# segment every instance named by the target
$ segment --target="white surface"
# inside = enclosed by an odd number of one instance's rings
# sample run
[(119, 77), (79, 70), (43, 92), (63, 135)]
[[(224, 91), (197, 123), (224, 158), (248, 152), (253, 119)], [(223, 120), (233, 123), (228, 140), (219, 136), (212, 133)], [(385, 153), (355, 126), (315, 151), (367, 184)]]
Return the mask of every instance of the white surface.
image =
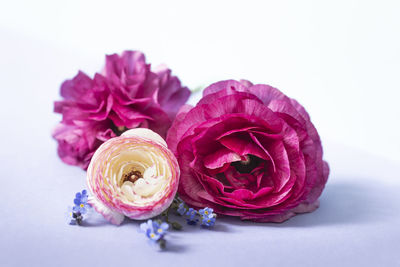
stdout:
[[(400, 236), (399, 181), (400, 156), (399, 119), (400, 22), (398, 1), (241, 1), (239, 5), (233, 1), (158, 1), (109, 1), (3, 1), (0, 5), (0, 76), (2, 99), (0, 107), (0, 160), (2, 184), (0, 188), (2, 217), (0, 221), (0, 266), (69, 266), (78, 258), (83, 265), (96, 264), (111, 265), (112, 255), (103, 252), (106, 248), (119, 255), (117, 262), (121, 264), (122, 256), (132, 253), (143, 266), (150, 258), (154, 264), (174, 261), (179, 266), (204, 266), (200, 260), (207, 258), (233, 266), (246, 264), (251, 259), (254, 265), (307, 266), (400, 266), (399, 247)], [(90, 228), (72, 228), (64, 224), (62, 212), (72, 199), (74, 193), (84, 186), (84, 171), (65, 165), (56, 157), (56, 144), (50, 137), (51, 130), (61, 117), (52, 113), (52, 101), (59, 99), (58, 90), (62, 81), (75, 75), (79, 68), (91, 75), (103, 66), (105, 53), (121, 52), (124, 48), (143, 50), (152, 64), (166, 63), (191, 88), (230, 78), (245, 78), (257, 83), (269, 83), (295, 98), (307, 108), (322, 137), (326, 158), (332, 170), (327, 187), (321, 199), (321, 208), (311, 214), (298, 216), (283, 224), (245, 224), (232, 220), (222, 220), (217, 230), (205, 233), (197, 229), (172, 235), (170, 242), (174, 251), (181, 254), (168, 253), (157, 256), (147, 248), (143, 237), (136, 233), (137, 224), (126, 224), (119, 228), (108, 225)], [(94, 260), (90, 254), (99, 255)]]

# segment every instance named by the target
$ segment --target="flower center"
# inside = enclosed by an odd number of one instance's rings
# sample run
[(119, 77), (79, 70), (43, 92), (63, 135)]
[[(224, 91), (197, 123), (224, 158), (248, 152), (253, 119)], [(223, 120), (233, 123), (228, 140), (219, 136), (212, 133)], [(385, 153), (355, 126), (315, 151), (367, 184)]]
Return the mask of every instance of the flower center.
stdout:
[(110, 127), (113, 132), (118, 136), (119, 136), (127, 130), (129, 129), (124, 126), (120, 126), (118, 127), (113, 123), (111, 121), (111, 123)]
[(245, 160), (233, 162), (232, 161), (231, 166), (235, 167), (236, 170), (240, 173), (250, 173), (253, 169), (257, 167), (261, 161), (261, 159), (253, 155), (249, 154), (245, 156)]
[(124, 174), (122, 178), (122, 184), (127, 181), (134, 183), (139, 179), (143, 177), (143, 176), (141, 172), (134, 169), (129, 172)]

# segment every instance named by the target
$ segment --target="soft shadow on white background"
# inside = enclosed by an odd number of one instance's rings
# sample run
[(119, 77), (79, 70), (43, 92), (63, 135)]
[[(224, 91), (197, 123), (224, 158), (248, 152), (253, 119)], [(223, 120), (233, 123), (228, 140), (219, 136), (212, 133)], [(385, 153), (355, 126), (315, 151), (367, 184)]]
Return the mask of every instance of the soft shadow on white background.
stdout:
[[(400, 215), (399, 175), (400, 149), (399, 127), (400, 108), (398, 104), (400, 83), (398, 76), (400, 68), (399, 1), (200, 1), (29, 1), (4, 1), (0, 3), (0, 88), (1, 92), (0, 119), (1, 212), (0, 266), (69, 266), (77, 264), (88, 266), (111, 266), (128, 264), (161, 266), (167, 262), (179, 266), (204, 266), (204, 259), (211, 259), (217, 265), (242, 266), (250, 263), (255, 266), (400, 266), (398, 250)], [(52, 113), (54, 100), (59, 99), (59, 87), (63, 80), (71, 78), (81, 69), (91, 75), (103, 67), (105, 53), (120, 52), (125, 49), (139, 49), (146, 53), (148, 61), (154, 65), (165, 63), (192, 89), (225, 79), (248, 79), (256, 83), (269, 83), (305, 105), (322, 138), (325, 156), (331, 167), (331, 173), (318, 210), (312, 213), (297, 216), (282, 224), (256, 224), (222, 217), (214, 231), (203, 231), (189, 228), (183, 233), (170, 234), (170, 253), (155, 254), (147, 245), (143, 236), (137, 232), (137, 223), (128, 222), (119, 227), (107, 224), (99, 217), (95, 225), (81, 228), (68, 226), (63, 219), (63, 210), (72, 203), (73, 194), (85, 186), (85, 173), (78, 168), (64, 165), (57, 156), (55, 142), (49, 135), (61, 116)], [(199, 98), (198, 94), (191, 99), (192, 104)]]

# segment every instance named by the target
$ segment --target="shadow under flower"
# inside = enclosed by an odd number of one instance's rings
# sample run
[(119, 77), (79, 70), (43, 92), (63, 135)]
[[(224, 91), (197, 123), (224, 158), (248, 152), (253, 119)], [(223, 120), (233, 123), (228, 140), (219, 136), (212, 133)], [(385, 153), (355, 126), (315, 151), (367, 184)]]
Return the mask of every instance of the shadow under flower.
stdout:
[(226, 232), (231, 232), (229, 225), (222, 223), (220, 223), (219, 218), (218, 216), (215, 223), (212, 227), (201, 226), (199, 221), (196, 225), (188, 225), (186, 219), (179, 215), (171, 214), (168, 219), (172, 222), (178, 222), (181, 226), (182, 224), (182, 229), (180, 230), (176, 230), (170, 229), (170, 231), (176, 233), (187, 232), (194, 233), (198, 232), (199, 234), (205, 231)]
[(81, 225), (83, 227), (97, 227), (110, 225), (110, 223), (104, 220), (102, 221), (96, 221), (88, 220), (84, 220)]
[[(227, 217), (219, 218), (219, 223), (223, 222), (228, 224), (235, 225), (245, 226), (245, 225), (277, 227), (309, 227), (327, 225), (354, 224), (360, 224), (373, 222), (383, 220), (396, 210), (394, 206), (399, 200), (388, 201), (388, 196), (396, 196), (399, 189), (380, 184), (374, 180), (357, 178), (355, 179), (350, 178), (348, 179), (338, 179), (338, 182), (334, 181), (327, 184), (325, 189), (320, 199), (320, 207), (312, 213), (299, 214), (282, 223), (256, 223), (248, 221), (242, 221), (237, 218), (229, 218)], [(344, 182), (346, 180), (349, 182)]]
[(382, 220), (394, 210), (390, 207), (396, 202), (388, 202), (388, 196), (394, 196), (398, 190), (379, 183), (379, 182), (367, 179), (353, 179), (349, 178), (347, 183), (342, 181), (345, 179), (340, 179), (341, 182), (336, 182), (328, 183), (320, 200), (320, 207), (314, 213), (298, 215), (282, 225), (291, 227), (302, 226), (335, 225), (346, 224), (362, 224), (374, 222)]
[(188, 250), (188, 247), (183, 245), (180, 245), (175, 242), (169, 241), (167, 241), (167, 245), (165, 249), (162, 252), (182, 253)]
[(106, 226), (113, 225), (105, 219), (104, 219), (102, 215), (98, 213), (93, 210), (88, 218), (84, 220), (83, 221), (81, 226), (84, 227), (95, 227)]
[[(174, 233), (188, 232), (201, 234), (204, 231), (227, 232), (234, 232), (239, 230), (234, 226), (271, 227), (310, 227), (332, 225), (361, 224), (379, 221), (387, 219), (396, 209), (395, 204), (400, 201), (398, 194), (400, 188), (396, 188), (381, 184), (375, 180), (350, 177), (347, 180), (342, 177), (335, 177), (335, 179), (331, 179), (320, 198), (320, 207), (312, 213), (299, 214), (288, 220), (282, 223), (256, 223), (249, 221), (241, 221), (240, 218), (219, 216), (214, 226), (209, 228), (198, 225), (188, 225), (182, 216), (170, 214), (170, 221), (175, 221), (179, 223), (183, 226), (183, 230), (169, 230)], [(83, 226), (92, 227), (111, 225), (100, 215), (96, 215), (83, 222)], [(120, 226), (131, 225), (138, 228), (142, 221), (137, 221), (126, 218)], [(393, 201), (388, 201), (388, 197), (394, 197)], [(180, 250), (176, 246), (172, 251)]]

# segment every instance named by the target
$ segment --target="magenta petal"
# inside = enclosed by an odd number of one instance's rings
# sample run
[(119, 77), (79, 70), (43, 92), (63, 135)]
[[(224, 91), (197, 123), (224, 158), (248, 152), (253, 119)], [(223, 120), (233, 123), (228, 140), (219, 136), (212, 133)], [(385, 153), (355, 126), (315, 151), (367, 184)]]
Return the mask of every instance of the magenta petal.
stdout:
[[(179, 188), (180, 197), (193, 207), (211, 207), (219, 214), (237, 216), (242, 219), (264, 222), (281, 222), (288, 219), (298, 213), (309, 212), (318, 207), (317, 201), (326, 183), (329, 172), (328, 165), (322, 160), (322, 146), (317, 132), (304, 108), (294, 100), (290, 99), (277, 89), (267, 85), (254, 85), (247, 81), (230, 81), (214, 83), (204, 90), (203, 97), (195, 107), (188, 107), (179, 112), (168, 134), (167, 142), (178, 157), (182, 175)], [(230, 162), (237, 161), (239, 155), (242, 161), (249, 154), (261, 159), (254, 161), (249, 170)]]
[(225, 89), (234, 90), (239, 92), (242, 91), (246, 91), (247, 87), (247, 86), (237, 81), (233, 80), (228, 80), (224, 81), (221, 81), (213, 84), (207, 87), (203, 92), (203, 96), (206, 96), (210, 94), (213, 94)]
[(159, 91), (157, 96), (159, 105), (163, 108), (172, 121), (174, 119), (180, 107), (186, 102), (190, 95), (190, 90), (186, 87), (182, 87), (180, 80), (176, 77), (171, 75), (171, 70), (164, 67), (160, 70), (156, 72), (159, 78)]
[(250, 130), (264, 130), (260, 127), (254, 126), (249, 126), (251, 127), (247, 127), (236, 129), (236, 128), (225, 132), (220, 135), (216, 138), (217, 140), (222, 138), (223, 137), (228, 136), (235, 133), (244, 132), (250, 132)]
[[(232, 189), (237, 189), (246, 188), (246, 187), (253, 178), (253, 175), (249, 173), (239, 173), (231, 166), (230, 166), (224, 170), (223, 169), (225, 178), (229, 184), (230, 184)], [(225, 188), (228, 188), (227, 184), (225, 184)]]
[(271, 192), (272, 192), (273, 188), (269, 187), (267, 187), (260, 189), (257, 193), (253, 193), (253, 192), (247, 189), (238, 189), (232, 192), (229, 196), (235, 199), (247, 201), (249, 200), (253, 200), (261, 197), (265, 197), (267, 195)]
[(279, 100), (290, 101), (290, 99), (277, 89), (271, 86), (267, 85), (258, 84), (248, 88), (248, 91), (258, 97), (264, 104), (268, 106), (271, 101), (274, 100)]
[(169, 130), (168, 131), (166, 140), (169, 148), (173, 151), (176, 156), (176, 151), (177, 145), (180, 139), (186, 131), (187, 130), (186, 125), (181, 122), (185, 119), (185, 118), (187, 114), (193, 107), (189, 105), (183, 105), (178, 112), (175, 119), (172, 124)]
[(168, 134), (167, 141), (169, 148), (178, 156), (176, 153), (176, 149), (179, 141), (183, 139), (185, 135), (189, 135), (193, 134), (193, 124), (197, 124), (206, 121), (205, 113), (203, 109), (194, 109), (189, 105), (185, 105), (178, 114), (176, 119), (171, 127)]
[(152, 120), (152, 117), (147, 115), (146, 115), (140, 111), (136, 110), (135, 109), (134, 107), (122, 106), (115, 106), (114, 109), (113, 109), (118, 116), (125, 119), (126, 120)]
[(101, 143), (96, 138), (97, 131), (87, 131), (83, 127), (76, 125), (68, 125), (60, 123), (55, 129), (53, 133), (53, 137), (55, 138), (58, 143), (58, 154), (61, 159), (67, 164), (80, 166), (81, 168), (86, 169), (90, 161), (91, 157), (94, 153), (96, 149)]
[(250, 132), (249, 134), (251, 138), (254, 142), (256, 144), (261, 148), (268, 157), (269, 158), (271, 162), (273, 167), (273, 170), (275, 173), (276, 169), (275, 163), (274, 161), (267, 149), (264, 147), (256, 137), (255, 135)]
[(146, 63), (144, 54), (138, 51), (124, 51), (122, 55), (114, 54), (106, 56), (106, 64), (105, 71), (107, 76), (114, 74), (118, 76), (126, 75), (130, 76), (144, 71)]
[(160, 105), (163, 108), (170, 118), (172, 120), (174, 119), (179, 109), (188, 99), (191, 93), (189, 89), (185, 87), (181, 87), (179, 91), (175, 92), (168, 100), (164, 100), (162, 104), (161, 102)]
[(241, 138), (238, 136), (229, 135), (231, 136), (226, 136), (219, 139), (218, 141), (224, 146), (230, 150), (233, 151), (241, 156), (245, 156), (249, 154), (254, 155), (260, 158), (267, 160), (269, 159), (269, 157), (261, 148), (256, 145), (251, 141), (249, 143), (250, 138), (244, 139), (246, 138)]
[(246, 189), (238, 189), (234, 191), (230, 194), (230, 197), (241, 200), (248, 200), (253, 198), (254, 196), (254, 195), (250, 190)]
[(287, 152), (282, 142), (276, 142), (272, 144), (269, 148), (273, 156), (276, 168), (276, 170), (272, 176), (272, 178), (274, 182), (275, 191), (280, 191), (290, 178), (291, 177), (290, 164)]
[(92, 88), (93, 84), (93, 82), (91, 78), (84, 73), (80, 71), (79, 71), (77, 75), (71, 80), (68, 80), (64, 82), (61, 86), (60, 92), (61, 96), (67, 100), (80, 100), (80, 96), (81, 98), (86, 92)]
[(152, 71), (150, 64), (147, 64), (144, 54), (138, 51), (124, 51), (121, 55), (115, 54), (106, 56), (106, 64), (102, 73), (96, 73), (93, 79), (80, 71), (73, 79), (67, 80), (61, 85), (60, 93), (64, 100), (54, 102), (54, 111), (62, 115), (62, 126), (68, 134), (68, 138), (57, 129), (54, 137), (57, 141), (59, 155), (67, 164), (78, 165), (85, 169), (96, 148), (111, 137), (120, 134), (124, 130), (138, 127), (149, 128), (155, 131), (164, 138), (177, 112), (190, 95), (189, 89), (183, 86), (177, 77), (171, 75), (171, 70), (167, 69), (163, 72)]
[(226, 163), (230, 163), (236, 161), (240, 161), (241, 157), (236, 153), (226, 148), (221, 148), (223, 149), (218, 150), (214, 153), (209, 155), (204, 158), (204, 166), (210, 169), (214, 169), (222, 167)]
[(239, 82), (248, 88), (249, 87), (253, 86), (253, 82), (252, 84), (250, 81), (243, 79), (242, 78)]
[(232, 95), (237, 99), (252, 99), (258, 101), (260, 101), (257, 97), (247, 92), (243, 91), (239, 91), (235, 89), (236, 88), (231, 86), (219, 91), (207, 93), (203, 92), (203, 98), (198, 101), (197, 105), (203, 105), (210, 104), (214, 102), (214, 100), (224, 97)]

